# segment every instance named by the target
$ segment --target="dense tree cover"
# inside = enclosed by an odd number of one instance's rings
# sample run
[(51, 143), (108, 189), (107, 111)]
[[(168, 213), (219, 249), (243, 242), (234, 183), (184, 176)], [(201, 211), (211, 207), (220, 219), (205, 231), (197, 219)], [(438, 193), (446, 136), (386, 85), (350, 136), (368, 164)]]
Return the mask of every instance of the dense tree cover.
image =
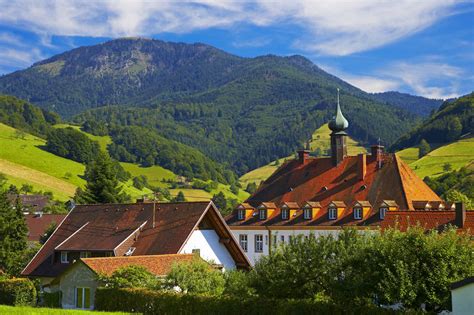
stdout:
[(431, 147), (429, 143), (424, 139), (422, 139), (419, 144), (418, 146), (419, 150), (419, 154), (418, 158), (421, 158), (425, 156), (431, 151)]
[[(28, 99), (44, 108), (54, 109), (66, 118), (92, 108), (107, 106), (99, 111), (77, 118), (87, 128), (95, 129), (96, 134), (106, 134), (107, 124), (122, 126), (136, 125), (155, 129), (164, 137), (195, 147), (217, 162), (228, 163), (236, 173), (241, 174), (281, 157), (289, 155), (306, 141), (313, 131), (331, 118), (335, 111), (336, 87), (342, 90), (341, 101), (345, 115), (350, 121), (349, 134), (364, 144), (375, 143), (379, 137), (386, 146), (394, 141), (414, 124), (416, 120), (414, 115), (402, 109), (375, 101), (370, 95), (325, 72), (303, 57), (299, 56), (281, 57), (270, 55), (253, 58), (243, 58), (231, 55), (207, 45), (197, 44), (168, 43), (156, 40), (134, 39), (118, 39), (100, 45), (79, 48), (37, 63), (33, 67), (4, 76), (0, 78), (0, 90)], [(109, 108), (110, 104), (121, 105), (129, 108)]]
[(198, 150), (171, 140), (166, 139), (149, 130), (139, 127), (124, 127), (122, 128), (114, 128), (110, 133), (113, 143), (109, 147), (110, 155), (120, 161), (139, 163), (144, 166), (159, 165), (172, 171), (177, 174), (190, 178), (198, 178), (206, 181), (210, 179), (228, 184), (236, 182), (236, 177), (230, 170), (226, 170), (223, 166), (211, 160)]
[(52, 129), (48, 134), (45, 149), (54, 154), (82, 163), (87, 163), (96, 158), (100, 151), (100, 147), (97, 141), (93, 141), (83, 133), (70, 127), (62, 128)]
[(396, 141), (391, 148), (394, 150), (399, 150), (408, 147), (415, 146), (423, 139), (432, 144), (446, 143), (458, 140), (460, 136), (466, 134), (474, 132), (474, 92), (452, 101), (445, 101), (438, 111), (420, 125), (416, 127)]
[(18, 201), (13, 206), (8, 198), (8, 191), (5, 186), (6, 180), (0, 176), (0, 269), (8, 274), (17, 276), (25, 265), (25, 261), (29, 258), (29, 254), (27, 244), (27, 236), (28, 230), (20, 202), (19, 198), (15, 199)]
[(473, 209), (474, 203), (474, 163), (471, 164), (456, 171), (456, 170), (447, 173), (437, 177), (426, 177), (424, 180), (433, 190), (445, 200), (453, 202), (457, 202), (461, 201), (465, 202), (468, 209)]
[(87, 164), (84, 176), (87, 182), (84, 192), (79, 187), (74, 198), (77, 203), (87, 204), (102, 203), (118, 203), (127, 201), (131, 198), (123, 192), (116, 173), (113, 160), (105, 152), (100, 152), (95, 159)]
[(427, 98), (394, 91), (388, 91), (390, 92), (374, 93), (371, 94), (372, 98), (378, 101), (386, 103), (390, 105), (398, 107), (418, 115), (426, 117), (433, 111), (437, 110), (444, 100), (438, 99), (431, 99)]
[[(28, 132), (37, 135), (42, 136), (46, 135), (51, 128), (51, 125), (57, 123), (61, 120), (58, 115), (33, 105), (25, 101), (9, 95), (0, 95), (0, 122), (20, 130)], [(19, 133), (18, 137), (22, 137)]]
[(264, 256), (256, 264), (252, 282), (257, 294), (265, 297), (288, 298), (300, 299), (305, 298), (328, 299), (337, 303), (343, 300), (347, 303), (388, 305), (400, 303), (407, 309), (420, 309), (424, 306), (427, 311), (438, 311), (450, 308), (450, 284), (474, 274), (474, 246), (468, 234), (459, 235), (453, 228), (441, 234), (435, 231), (427, 233), (421, 228), (412, 228), (405, 232), (401, 232), (396, 229), (390, 229), (380, 233), (363, 234), (352, 230), (345, 230), (336, 238), (331, 235), (305, 238), (301, 237), (293, 238), (289, 244), (277, 248), (268, 256)]

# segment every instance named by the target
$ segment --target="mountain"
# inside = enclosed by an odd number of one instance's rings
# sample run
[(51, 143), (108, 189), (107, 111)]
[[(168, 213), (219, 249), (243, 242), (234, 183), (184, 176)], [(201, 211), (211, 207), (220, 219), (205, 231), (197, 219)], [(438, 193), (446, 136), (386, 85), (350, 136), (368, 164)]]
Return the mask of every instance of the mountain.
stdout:
[(47, 109), (52, 109), (68, 119), (76, 115), (74, 121), (89, 125), (91, 132), (108, 134), (118, 127), (139, 126), (156, 132), (161, 136), (196, 148), (217, 162), (226, 164), (239, 174), (266, 164), (280, 157), (288, 156), (308, 138), (314, 130), (326, 123), (334, 113), (336, 89), (341, 88), (341, 102), (344, 113), (350, 122), (348, 131), (351, 136), (365, 145), (376, 142), (380, 138), (383, 144), (389, 145), (417, 123), (417, 116), (407, 111), (375, 100), (372, 96), (325, 72), (304, 57), (299, 56), (281, 57), (270, 55), (251, 58), (242, 58), (204, 44), (173, 43), (141, 38), (127, 38), (114, 40), (98, 45), (78, 48), (37, 63), (30, 68), (0, 77), (0, 92), (15, 95)]
[(474, 131), (474, 92), (454, 100), (445, 101), (437, 111), (420, 125), (413, 129), (394, 143), (391, 148), (393, 150), (398, 150), (418, 145), (422, 139), (425, 139), (428, 143), (438, 145), (438, 144), (449, 143), (459, 139), (461, 136), (469, 134), (472, 135)]
[(414, 114), (425, 117), (429, 116), (431, 112), (438, 109), (443, 102), (443, 100), (439, 99), (431, 99), (419, 96), (410, 95), (410, 94), (393, 91), (387, 91), (389, 92), (375, 93), (371, 94), (372, 98), (377, 101), (386, 103), (393, 106), (406, 110)]

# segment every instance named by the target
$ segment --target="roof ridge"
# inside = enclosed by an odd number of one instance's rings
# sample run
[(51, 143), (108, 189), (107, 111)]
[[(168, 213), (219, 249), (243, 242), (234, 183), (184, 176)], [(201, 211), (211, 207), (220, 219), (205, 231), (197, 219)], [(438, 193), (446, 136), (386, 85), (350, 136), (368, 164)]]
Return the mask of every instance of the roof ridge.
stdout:
[(123, 258), (124, 259), (137, 258), (141, 258), (145, 257), (150, 258), (160, 257), (179, 256), (193, 256), (196, 254), (172, 254), (152, 255), (146, 255), (126, 256), (121, 256), (101, 257), (97, 257), (81, 258), (79, 259), (85, 262), (90, 261), (100, 260), (113, 259)]
[(408, 196), (407, 196), (405, 184), (402, 178), (401, 173), (400, 165), (400, 161), (396, 154), (391, 154), (395, 160), (395, 164), (397, 171), (398, 172), (396, 172), (401, 184), (403, 197), (406, 203), (408, 209), (412, 209), (409, 207), (413, 206), (409, 204)]

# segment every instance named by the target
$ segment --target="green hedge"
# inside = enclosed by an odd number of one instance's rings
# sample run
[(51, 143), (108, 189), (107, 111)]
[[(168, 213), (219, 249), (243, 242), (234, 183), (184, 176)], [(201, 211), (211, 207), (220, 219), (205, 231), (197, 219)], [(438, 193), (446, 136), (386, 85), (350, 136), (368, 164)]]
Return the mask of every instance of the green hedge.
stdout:
[(52, 308), (60, 308), (61, 306), (61, 291), (57, 291), (57, 292), (50, 293), (46, 292), (43, 292), (42, 296), (43, 298), (42, 306)]
[(36, 304), (36, 300), (37, 294), (36, 289), (32, 281), (28, 279), (24, 278), (14, 278), (0, 281), (0, 304), (13, 305), (15, 306), (20, 305), (30, 305), (34, 306)]
[(392, 314), (395, 312), (374, 307), (357, 308), (350, 305), (346, 305), (342, 302), (338, 306), (310, 300), (274, 300), (255, 298), (244, 298), (220, 296), (206, 296), (154, 291), (143, 289), (120, 289), (98, 288), (95, 297), (95, 309), (101, 311), (110, 311), (137, 312), (145, 314), (237, 314), (270, 314), (274, 315), (281, 314)]

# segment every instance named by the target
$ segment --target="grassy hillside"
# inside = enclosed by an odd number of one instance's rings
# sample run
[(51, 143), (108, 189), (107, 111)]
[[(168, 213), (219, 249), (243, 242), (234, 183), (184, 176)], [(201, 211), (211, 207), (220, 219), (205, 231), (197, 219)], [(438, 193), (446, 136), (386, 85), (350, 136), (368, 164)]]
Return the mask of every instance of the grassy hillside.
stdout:
[[(292, 156), (287, 156), (289, 157), (279, 159), (277, 164), (275, 161), (249, 172), (240, 177), (240, 182), (244, 188), (250, 183), (254, 182), (258, 184), (268, 178), (272, 173), (276, 171), (281, 164), (285, 162), (285, 160), (295, 158)], [(310, 149), (314, 152), (319, 148), (322, 155), (326, 155), (330, 149), (330, 134), (331, 132), (327, 123), (316, 130), (312, 135), (310, 142)], [(356, 141), (349, 137), (347, 142), (348, 146), (348, 155), (356, 155), (360, 153), (366, 153), (367, 151), (363, 146), (359, 145)]]

